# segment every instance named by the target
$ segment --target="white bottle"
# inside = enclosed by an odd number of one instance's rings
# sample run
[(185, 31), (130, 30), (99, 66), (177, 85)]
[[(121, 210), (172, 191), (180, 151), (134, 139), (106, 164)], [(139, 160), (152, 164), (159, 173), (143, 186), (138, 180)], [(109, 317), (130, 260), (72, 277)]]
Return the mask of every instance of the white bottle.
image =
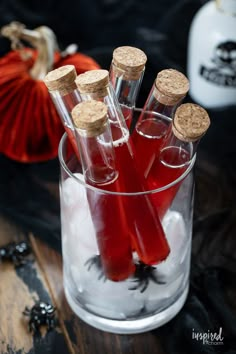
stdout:
[(198, 11), (194, 18), (190, 29), (188, 49), (188, 77), (190, 81), (190, 96), (198, 103), (208, 108), (215, 108), (230, 105), (236, 105), (236, 0), (219, 0), (217, 1), (209, 1)]

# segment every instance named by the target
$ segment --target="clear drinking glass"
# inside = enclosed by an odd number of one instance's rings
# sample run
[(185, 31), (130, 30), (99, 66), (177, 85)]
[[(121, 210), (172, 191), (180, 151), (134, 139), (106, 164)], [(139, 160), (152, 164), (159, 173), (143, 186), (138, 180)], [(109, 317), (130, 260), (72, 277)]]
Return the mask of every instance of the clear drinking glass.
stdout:
[[(191, 247), (193, 207), (194, 183), (192, 171), (196, 157), (194, 156), (185, 172), (173, 182), (158, 189), (136, 193), (121, 193), (105, 191), (86, 184), (83, 178), (81, 166), (71, 147), (66, 134), (63, 135), (59, 148), (59, 157), (61, 168), (60, 191), (64, 287), (67, 300), (74, 312), (83, 320), (92, 326), (109, 332), (124, 334), (145, 332), (161, 326), (170, 320), (180, 311), (188, 295)], [(166, 260), (156, 265), (144, 265), (138, 258), (137, 254), (133, 251), (133, 261), (135, 265), (135, 271), (129, 278), (122, 281), (111, 281), (104, 276), (93, 223), (94, 218), (99, 217), (99, 209), (91, 215), (87, 199), (88, 194), (94, 200), (102, 200), (112, 204), (113, 198), (122, 198), (125, 205), (129, 205), (129, 200), (133, 199), (131, 205), (141, 205), (142, 198), (149, 198), (155, 200), (167, 200), (174, 190), (174, 196), (173, 200), (161, 221), (171, 250)], [(120, 221), (115, 214), (112, 220), (105, 220), (115, 225)], [(157, 113), (158, 118), (168, 123), (170, 119)], [(126, 215), (129, 220), (129, 210), (126, 209)]]

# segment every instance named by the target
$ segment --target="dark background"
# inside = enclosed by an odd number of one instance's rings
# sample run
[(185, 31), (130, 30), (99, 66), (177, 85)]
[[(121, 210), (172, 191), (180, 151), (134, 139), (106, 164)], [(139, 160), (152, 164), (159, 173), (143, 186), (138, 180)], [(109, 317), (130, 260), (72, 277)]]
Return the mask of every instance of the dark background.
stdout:
[[(236, 258), (236, 220), (235, 216), (236, 187), (236, 107), (223, 107), (216, 110), (208, 110), (212, 122), (208, 133), (202, 140), (199, 147), (196, 169), (196, 185), (191, 282), (191, 290), (185, 307), (177, 317), (162, 329), (164, 347), (168, 354), (188, 354), (215, 353), (219, 350), (225, 354), (235, 354), (236, 322), (232, 309), (235, 305), (235, 298), (231, 302), (225, 293), (235, 290)], [(148, 57), (148, 61), (140, 95), (137, 106), (142, 106), (158, 72), (165, 68), (175, 68), (186, 74), (187, 50), (189, 28), (194, 14), (207, 1), (195, 0), (81, 0), (49, 1), (35, 0), (5, 0), (0, 2), (0, 27), (14, 20), (23, 22), (29, 30), (45, 24), (55, 32), (61, 49), (72, 43), (77, 43), (80, 51), (93, 57), (104, 69), (109, 69), (113, 48), (122, 45), (133, 45), (145, 51)], [(12, 161), (0, 154), (0, 213), (27, 232), (31, 231), (55, 248), (60, 249), (60, 224), (58, 200), (48, 193), (48, 186), (55, 182), (57, 187), (59, 172), (58, 160), (54, 160), (42, 163), (26, 165)], [(200, 332), (218, 331), (222, 326), (226, 344), (224, 348), (196, 347), (191, 339), (191, 331), (193, 327)], [(0, 37), (0, 55), (2, 56), (10, 50), (9, 41)], [(192, 101), (187, 96), (186, 101)]]
[[(58, 1), (54, 0), (45, 1), (9, 0), (2, 0), (0, 6), (0, 26), (16, 20), (25, 24), (27, 28), (32, 29), (42, 25), (48, 26), (55, 32), (61, 49), (72, 43), (77, 43), (81, 52), (89, 54), (98, 61), (102, 67), (108, 69), (110, 64), (113, 50), (116, 46), (125, 45), (136, 46), (144, 50), (148, 57), (148, 61), (139, 104), (143, 102), (153, 82), (158, 71), (165, 68), (175, 68), (185, 72), (186, 66), (187, 41), (189, 28), (193, 15), (201, 5), (207, 2), (202, 0), (183, 0), (179, 1), (169, 0), (81, 0)], [(8, 40), (1, 38), (0, 45), (0, 56), (10, 49)]]

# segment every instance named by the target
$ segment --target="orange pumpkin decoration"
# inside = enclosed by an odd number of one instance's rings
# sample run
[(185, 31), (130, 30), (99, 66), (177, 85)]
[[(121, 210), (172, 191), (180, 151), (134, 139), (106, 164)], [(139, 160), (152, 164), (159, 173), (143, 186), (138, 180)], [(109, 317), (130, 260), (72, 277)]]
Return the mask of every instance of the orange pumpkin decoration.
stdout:
[[(57, 112), (51, 99), (47, 88), (42, 80), (49, 71), (64, 65), (74, 65), (78, 74), (82, 73), (85, 71), (99, 68), (99, 66), (92, 58), (80, 53), (75, 53), (59, 52), (54, 33), (47, 27), (42, 26), (34, 30), (27, 30), (21, 23), (15, 22), (2, 28), (1, 34), (9, 38), (12, 42), (13, 50), (0, 59), (0, 152), (12, 159), (22, 162), (36, 162), (43, 161), (57, 157), (58, 144), (63, 132), (63, 127)], [(34, 48), (25, 48), (20, 40), (28, 41)]]

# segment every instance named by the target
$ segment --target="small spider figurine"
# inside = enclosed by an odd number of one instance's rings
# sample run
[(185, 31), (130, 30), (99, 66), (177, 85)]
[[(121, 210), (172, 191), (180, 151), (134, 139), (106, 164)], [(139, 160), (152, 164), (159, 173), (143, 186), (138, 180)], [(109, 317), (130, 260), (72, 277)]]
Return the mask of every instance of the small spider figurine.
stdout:
[(48, 330), (54, 329), (57, 324), (57, 321), (55, 317), (55, 312), (56, 308), (50, 304), (40, 301), (39, 300), (30, 310), (27, 306), (23, 312), (24, 315), (30, 317), (29, 323), (28, 327), (30, 332), (34, 332), (35, 333), (39, 331), (40, 326), (45, 325), (46, 325)]
[(29, 255), (31, 253), (31, 249), (29, 244), (25, 241), (22, 241), (18, 243), (12, 242), (2, 247), (0, 247), (0, 260), (5, 261), (11, 261), (16, 266), (20, 266), (24, 264), (25, 264), (25, 257)]
[(101, 259), (100, 255), (95, 255), (87, 260), (84, 265), (87, 266), (88, 266), (88, 271), (90, 271), (93, 266), (97, 268), (99, 270), (99, 274), (98, 279), (103, 279), (104, 281), (104, 283), (107, 279), (103, 271), (101, 260)]
[(129, 290), (135, 290), (139, 289), (142, 294), (148, 287), (150, 281), (152, 281), (157, 284), (162, 285), (166, 283), (157, 278), (156, 273), (155, 275), (156, 270), (155, 267), (146, 264), (140, 261), (136, 264), (136, 266), (135, 271), (133, 277), (136, 278), (132, 281), (138, 284), (134, 285), (131, 289), (130, 287)]
[[(142, 294), (145, 290), (146, 290), (148, 286), (150, 281), (152, 281), (157, 284), (161, 285), (165, 284), (165, 282), (160, 280), (157, 276), (157, 271), (155, 267), (146, 264), (141, 261), (137, 262), (139, 263), (135, 263), (135, 271), (133, 275), (133, 282), (136, 283), (133, 287), (129, 288), (129, 290), (135, 290), (139, 289)], [(104, 279), (104, 283), (107, 279), (103, 271), (102, 266), (101, 259), (100, 255), (95, 255), (87, 260), (85, 263), (85, 266), (88, 266), (88, 271), (90, 271), (92, 267), (96, 267), (99, 272), (98, 280)]]

